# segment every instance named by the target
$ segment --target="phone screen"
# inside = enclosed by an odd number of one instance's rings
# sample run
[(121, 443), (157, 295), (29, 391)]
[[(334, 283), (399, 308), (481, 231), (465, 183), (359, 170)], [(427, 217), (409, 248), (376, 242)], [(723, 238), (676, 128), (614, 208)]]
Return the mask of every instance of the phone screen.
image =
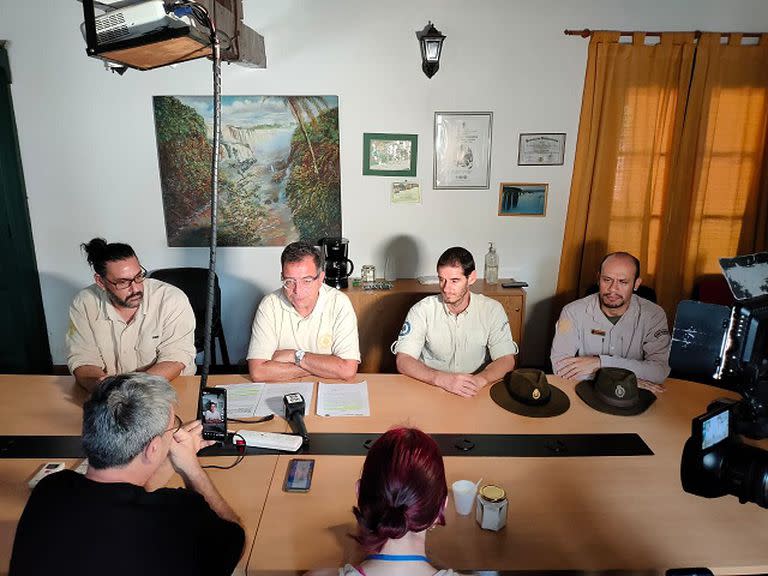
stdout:
[(286, 474), (284, 486), (284, 490), (288, 492), (305, 492), (309, 491), (311, 484), (315, 460), (311, 459), (292, 459), (289, 463)]
[(203, 426), (203, 438), (222, 441), (226, 439), (227, 435), (227, 423), (226, 390), (217, 388), (204, 388), (201, 392), (201, 419)]

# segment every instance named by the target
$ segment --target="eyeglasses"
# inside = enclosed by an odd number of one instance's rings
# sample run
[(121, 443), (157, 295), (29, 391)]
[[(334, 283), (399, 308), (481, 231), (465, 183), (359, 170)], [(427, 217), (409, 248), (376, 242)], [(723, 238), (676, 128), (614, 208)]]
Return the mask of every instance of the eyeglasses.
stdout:
[(142, 266), (140, 271), (137, 275), (130, 279), (120, 279), (114, 282), (110, 280), (103, 276), (102, 277), (105, 281), (112, 285), (119, 290), (125, 289), (131, 286), (132, 283), (138, 284), (142, 284), (147, 276), (147, 270)]
[(181, 418), (176, 414), (174, 415), (175, 419), (175, 424), (173, 427), (166, 429), (163, 433), (163, 434), (170, 431), (173, 431), (173, 435), (174, 434), (179, 431), (182, 426), (183, 426), (183, 422)]
[(302, 286), (306, 287), (313, 283), (313, 282), (319, 278), (320, 272), (314, 276), (309, 276), (298, 279), (290, 278), (281, 278), (282, 286), (286, 289), (291, 290), (298, 286)]

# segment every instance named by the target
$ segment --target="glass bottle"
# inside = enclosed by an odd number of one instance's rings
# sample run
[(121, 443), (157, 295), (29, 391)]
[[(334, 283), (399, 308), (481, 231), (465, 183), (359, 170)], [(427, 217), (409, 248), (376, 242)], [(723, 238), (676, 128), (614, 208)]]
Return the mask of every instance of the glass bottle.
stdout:
[(493, 285), (498, 283), (498, 268), (499, 266), (498, 255), (494, 246), (493, 242), (489, 242), (489, 250), (485, 257), (485, 262), (484, 275), (485, 283)]

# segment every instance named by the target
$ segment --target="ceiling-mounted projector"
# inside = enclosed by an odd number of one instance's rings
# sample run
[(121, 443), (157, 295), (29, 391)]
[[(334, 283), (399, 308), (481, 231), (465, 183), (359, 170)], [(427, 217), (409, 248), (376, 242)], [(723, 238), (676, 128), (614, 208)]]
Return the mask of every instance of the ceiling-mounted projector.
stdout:
[[(95, 18), (97, 40), (100, 45), (137, 38), (162, 28), (186, 27), (189, 23), (167, 12), (163, 0), (149, 0), (109, 11)], [(80, 25), (82, 36), (87, 40), (85, 22)]]

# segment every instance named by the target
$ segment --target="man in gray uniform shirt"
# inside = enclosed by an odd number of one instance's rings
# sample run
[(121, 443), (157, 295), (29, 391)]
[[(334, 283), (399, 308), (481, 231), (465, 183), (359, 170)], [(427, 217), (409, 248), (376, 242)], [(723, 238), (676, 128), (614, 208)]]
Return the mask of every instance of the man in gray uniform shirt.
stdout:
[(599, 292), (571, 303), (564, 307), (556, 326), (556, 332), (551, 351), (551, 360), (555, 374), (567, 379), (581, 380), (590, 379), (600, 367), (618, 367), (630, 370), (637, 376), (639, 386), (657, 393), (664, 391), (662, 384), (670, 372), (668, 360), (671, 341), (665, 312), (661, 307), (632, 293), (641, 285), (639, 260), (626, 252), (616, 252), (606, 256), (601, 263), (598, 280)]
[(475, 264), (471, 253), (460, 247), (454, 247), (445, 251), (438, 260), (437, 270), (441, 294), (426, 297), (411, 308), (394, 347), (399, 372), (464, 397), (474, 396), (486, 385), (500, 379), (513, 368), (518, 347), (512, 338), (508, 319), (502, 305), (497, 301), (480, 294), (470, 293), (469, 288), (476, 280)]

